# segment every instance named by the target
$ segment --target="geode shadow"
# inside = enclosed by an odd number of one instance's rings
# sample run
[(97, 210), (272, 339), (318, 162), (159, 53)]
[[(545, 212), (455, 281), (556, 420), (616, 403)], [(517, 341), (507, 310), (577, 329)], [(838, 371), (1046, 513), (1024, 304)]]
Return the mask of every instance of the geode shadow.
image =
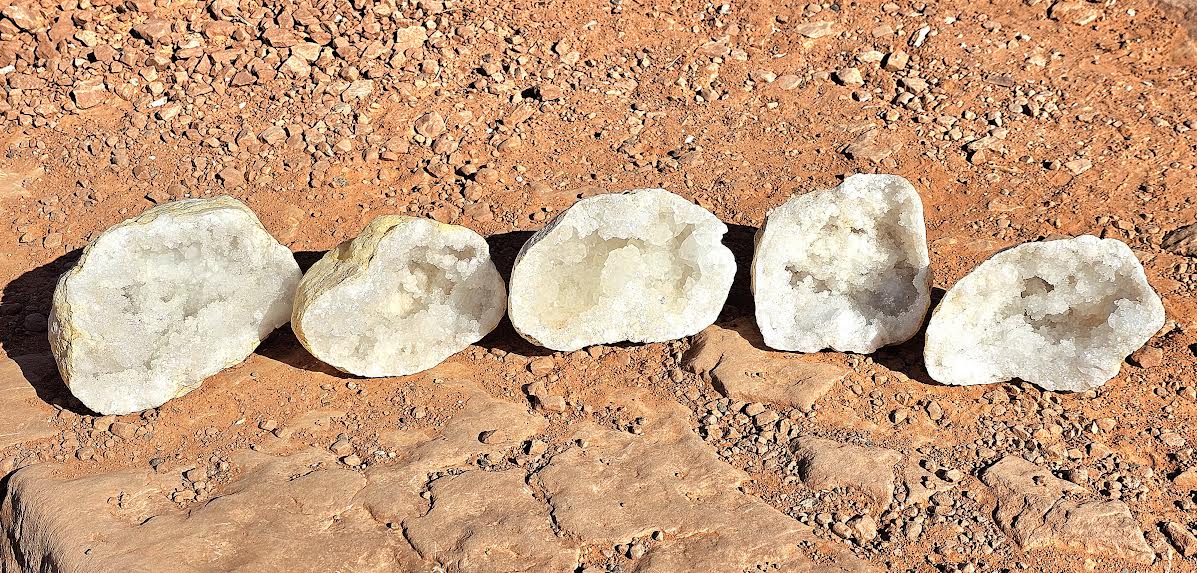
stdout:
[(900, 372), (911, 379), (924, 384), (936, 386), (946, 386), (930, 377), (926, 370), (923, 358), (923, 352), (925, 345), (925, 336), (931, 313), (938, 305), (946, 293), (944, 289), (932, 286), (930, 293), (930, 304), (917, 332), (912, 338), (902, 343), (883, 347), (879, 349), (870, 355), (876, 363), (896, 372)]
[[(732, 252), (736, 266), (736, 271), (724, 306), (720, 313), (718, 322), (729, 322), (741, 317), (755, 317), (755, 306), (751, 286), (751, 266), (754, 253), (756, 227), (727, 223), (728, 231), (723, 238), (723, 245)], [(763, 350), (768, 348), (760, 346)]]
[(79, 259), (83, 249), (75, 249), (47, 263), (23, 273), (4, 286), (0, 299), (0, 345), (7, 356), (19, 365), (23, 375), (30, 383), (41, 400), (80, 415), (95, 415), (72, 395), (55, 368), (53, 372), (44, 372), (47, 367), (45, 360), (15, 360), (20, 357), (34, 355), (50, 355), (50, 347), (46, 332), (47, 318), (51, 309), (54, 291), (60, 276), (72, 267)]
[[(255, 353), (300, 370), (325, 374), (343, 379), (358, 379), (362, 377), (343, 372), (321, 361), (306, 350), (298, 340), (288, 322), (271, 333), (256, 349)], [(292, 253), (302, 272), (306, 273), (327, 251), (297, 251)]]
[[(494, 349), (527, 357), (552, 355), (553, 351), (534, 344), (526, 340), (515, 331), (505, 311), (502, 318), (495, 329), (476, 344), (489, 350)], [(510, 294), (510, 279), (515, 260), (522, 247), (535, 232), (531, 231), (512, 231), (493, 235), (486, 237), (492, 259)]]

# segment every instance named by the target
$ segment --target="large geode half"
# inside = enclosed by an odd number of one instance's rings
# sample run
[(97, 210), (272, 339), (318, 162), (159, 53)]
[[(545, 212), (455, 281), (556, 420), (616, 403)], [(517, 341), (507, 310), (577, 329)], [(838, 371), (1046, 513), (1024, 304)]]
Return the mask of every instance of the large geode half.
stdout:
[(724, 304), (735, 273), (734, 256), (720, 241), (728, 228), (709, 211), (663, 189), (642, 189), (624, 193), (593, 196), (577, 202), (527, 241), (518, 256), (511, 275), (509, 315), (516, 330), (532, 342), (556, 350), (574, 350), (590, 345), (625, 341), (640, 342), (666, 341), (694, 334), (714, 322)]
[(1019, 378), (1048, 390), (1081, 391), (1097, 387), (1116, 376), (1124, 359), (1164, 326), (1165, 312), (1160, 298), (1146, 280), (1143, 268), (1129, 247), (1116, 239), (1102, 239), (1087, 235), (1074, 238), (1023, 244), (995, 254), (952, 286), (934, 312), (927, 329), (925, 353), (927, 372), (938, 382), (955, 385), (983, 384)]
[(49, 326), (49, 341), (65, 384), (85, 406), (102, 414), (123, 414), (159, 406), (198, 387), (206, 377), (244, 360), (270, 332), (287, 322), (300, 270), (291, 252), (268, 233), (251, 210), (236, 199), (219, 197), (177, 201), (153, 207), (139, 216), (111, 227), (84, 249), (78, 263), (61, 277), (54, 294)]

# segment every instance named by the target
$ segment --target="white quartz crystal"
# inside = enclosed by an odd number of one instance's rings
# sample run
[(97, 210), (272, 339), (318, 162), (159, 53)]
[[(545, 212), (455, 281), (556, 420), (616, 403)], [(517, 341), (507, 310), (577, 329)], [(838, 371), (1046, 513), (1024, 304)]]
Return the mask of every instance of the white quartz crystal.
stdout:
[(62, 377), (73, 394), (87, 407), (101, 414), (123, 414), (159, 406), (198, 387), (205, 378), (246, 358), (270, 332), (288, 321), (294, 290), (301, 273), (292, 253), (268, 234), (252, 211), (236, 199), (222, 197), (178, 201), (157, 206), (137, 217), (111, 227), (85, 248), (78, 263), (62, 276), (55, 291), (48, 335)]
[(296, 296), (291, 325), (300, 341), (314, 356), (344, 372), (371, 377), (406, 375), (429, 369), (488, 334), (501, 320), (506, 304), (505, 285), (490, 257), (489, 248), (483, 237), (466, 228), (425, 219), (400, 216), (382, 216), (373, 220), (359, 236), (326, 253), (302, 278)]
[(861, 175), (848, 176), (839, 187), (796, 196), (768, 213), (764, 227), (758, 233), (752, 268), (752, 283), (758, 324), (766, 345), (779, 350), (814, 352), (827, 348), (866, 354), (886, 345), (906, 341), (918, 331), (930, 302), (930, 272), (922, 205), (918, 194), (908, 181), (896, 175)]
[(645, 189), (586, 198), (576, 203), (527, 241), (517, 258), (512, 274), (509, 315), (516, 330), (530, 341), (555, 350), (574, 350), (590, 345), (623, 341), (644, 342), (665, 341), (694, 334), (713, 323), (723, 306), (736, 271), (733, 255), (720, 241), (728, 228), (707, 210), (663, 189)]
[(1102, 385), (1118, 373), (1122, 361), (1161, 328), (1166, 317), (1160, 298), (1147, 282), (1143, 268), (1130, 249), (1119, 240), (1084, 236), (1068, 239), (1023, 244), (995, 254), (955, 284), (934, 311), (926, 333), (925, 361), (929, 376), (942, 383), (956, 385), (984, 384), (1019, 378), (1048, 390), (1082, 391)]

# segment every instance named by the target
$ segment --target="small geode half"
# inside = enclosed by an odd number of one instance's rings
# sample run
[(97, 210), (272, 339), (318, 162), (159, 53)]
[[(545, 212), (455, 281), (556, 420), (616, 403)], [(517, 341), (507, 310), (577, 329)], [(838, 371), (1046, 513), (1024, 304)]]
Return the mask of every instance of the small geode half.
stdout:
[(297, 290), (291, 326), (302, 344), (317, 358), (345, 372), (370, 377), (407, 375), (431, 368), (489, 333), (501, 320), (506, 304), (505, 285), (490, 257), (488, 245), (482, 237), (470, 229), (425, 219), (402, 216), (381, 216), (374, 219), (359, 235), (328, 252), (306, 272)]

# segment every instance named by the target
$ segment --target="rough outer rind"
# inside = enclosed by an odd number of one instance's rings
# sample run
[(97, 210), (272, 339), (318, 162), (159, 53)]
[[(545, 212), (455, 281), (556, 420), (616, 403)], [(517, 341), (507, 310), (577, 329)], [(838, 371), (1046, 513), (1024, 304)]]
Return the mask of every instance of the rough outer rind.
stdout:
[[(429, 219), (393, 215), (376, 217), (355, 239), (346, 241), (327, 253), (308, 270), (297, 288), (291, 323), (297, 338), (312, 354), (341, 371), (369, 377), (408, 375), (431, 368), (484, 336), (495, 328), (502, 318), (506, 305), (505, 285), (490, 257), (488, 245), (480, 235), (464, 227), (440, 223)], [(449, 338), (435, 336), (427, 332), (393, 332), (395, 343), (419, 345), (423, 352), (372, 353), (354, 358), (343, 356), (344, 347), (354, 343), (346, 338), (320, 341), (323, 324), (309, 320), (318, 304), (343, 305), (342, 314), (355, 317), (363, 324), (373, 318), (378, 318), (382, 311), (369, 300), (342, 300), (348, 289), (361, 289), (374, 274), (395, 271), (394, 267), (374, 265), (380, 246), (393, 248), (424, 247), (428, 241), (454, 241), (473, 249), (474, 256), (464, 261), (466, 278), (453, 286), (450, 296), (456, 302), (476, 302), (479, 306), (477, 315), (460, 314), (452, 321), (440, 323), (447, 328), (458, 328)], [(392, 281), (398, 285), (408, 271), (403, 266)]]
[[(640, 189), (623, 193), (600, 195), (580, 200), (531, 237), (518, 254), (512, 271), (508, 313), (514, 328), (529, 341), (555, 350), (572, 351), (591, 345), (624, 341), (653, 343), (693, 335), (714, 322), (725, 301), (736, 271), (733, 253), (720, 242), (728, 228), (709, 211), (663, 189)], [(677, 292), (651, 296), (639, 285), (622, 288), (608, 299), (558, 316), (551, 324), (546, 324), (544, 303), (553, 299), (554, 293), (545, 294), (552, 281), (585, 267), (577, 259), (564, 264), (552, 256), (562, 254), (561, 248), (595, 236), (608, 240), (666, 240), (661, 250), (646, 249), (659, 262), (685, 267), (693, 276), (686, 276)], [(592, 280), (574, 290), (564, 289), (555, 294), (560, 298), (579, 297)], [(680, 225), (688, 235), (661, 235), (666, 225)], [(627, 281), (646, 280), (648, 273), (659, 269), (638, 269)], [(601, 257), (609, 257), (614, 250), (601, 246)]]
[(1117, 375), (1123, 360), (1164, 326), (1165, 312), (1160, 298), (1147, 281), (1142, 265), (1128, 246), (1117, 240), (1084, 235), (1076, 238), (1023, 244), (997, 253), (957, 282), (946, 294), (933, 313), (926, 332), (925, 361), (929, 376), (942, 383), (954, 385), (976, 385), (1019, 378), (1051, 391), (1083, 391), (1100, 386)]
[[(239, 363), (249, 356), (269, 333), (287, 322), (294, 289), (301, 275), (299, 267), (290, 251), (271, 236), (252, 211), (239, 200), (224, 195), (212, 198), (179, 200), (156, 206), (135, 217), (112, 226), (84, 248), (77, 263), (60, 277), (55, 290), (48, 322), (48, 339), (64, 383), (85, 406), (99, 413), (119, 415), (155, 407), (198, 388), (206, 377)], [(78, 324), (78, 314), (93, 308), (74, 308), (72, 287), (87, 270), (89, 261), (99, 253), (109, 254), (122, 252), (130, 235), (152, 233), (159, 219), (199, 218), (214, 214), (227, 214), (242, 217), (249, 229), (260, 231), (253, 239), (259, 244), (261, 259), (269, 259), (285, 271), (264, 279), (264, 283), (246, 284), (246, 290), (262, 294), (276, 292), (281, 295), (264, 309), (253, 334), (243, 339), (240, 348), (226, 350), (222, 358), (190, 377), (165, 381), (165, 387), (175, 386), (173, 391), (152, 391), (148, 394), (129, 389), (107, 396), (95, 394), (89, 380), (75, 372), (81, 345), (99, 343), (96, 333), (87, 331)], [(237, 342), (236, 337), (227, 332), (219, 334), (221, 343)], [(180, 352), (210, 352), (211, 349), (179, 348)], [(136, 319), (125, 315), (121, 320)], [(157, 231), (170, 231), (168, 226)]]
[(930, 304), (931, 273), (922, 204), (916, 189), (900, 176), (860, 174), (847, 177), (840, 186), (793, 197), (768, 213), (765, 225), (757, 232), (751, 274), (757, 321), (766, 345), (779, 350), (813, 352), (827, 348), (868, 354), (883, 346), (907, 341), (918, 332)]

